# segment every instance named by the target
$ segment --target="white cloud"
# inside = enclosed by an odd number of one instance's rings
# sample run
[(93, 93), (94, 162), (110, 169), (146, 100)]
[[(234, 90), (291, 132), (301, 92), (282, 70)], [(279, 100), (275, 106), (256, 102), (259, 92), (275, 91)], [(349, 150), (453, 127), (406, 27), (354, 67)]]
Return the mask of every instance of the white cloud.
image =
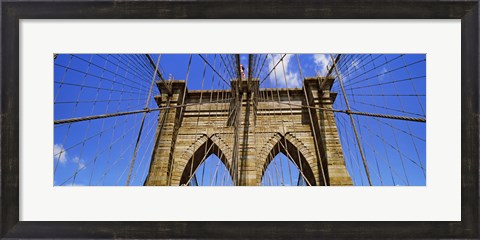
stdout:
[(67, 159), (67, 152), (64, 148), (62, 144), (54, 144), (54, 159), (59, 161), (59, 162), (63, 164), (66, 163)]
[(353, 73), (357, 71), (360, 67), (359, 68), (359, 63), (358, 59), (353, 59), (355, 60), (352, 60), (348, 66), (348, 67), (345, 72), (345, 74), (341, 71), (343, 70), (338, 69), (339, 74), (342, 81), (342, 82), (346, 82), (348, 77), (349, 76)]
[[(315, 70), (318, 76), (326, 76), (328, 72), (328, 68), (332, 66), (330, 59), (331, 59), (329, 54), (313, 54), (313, 59), (316, 66), (315, 65)], [(354, 60), (350, 62), (346, 71), (347, 75), (344, 74), (341, 69), (338, 69), (338, 74), (342, 82), (346, 82), (348, 76), (350, 72), (354, 69), (359, 69), (359, 62), (356, 58)], [(332, 74), (332, 76), (336, 76), (335, 70)]]
[(330, 62), (329, 58), (327, 54), (313, 54), (313, 59), (316, 66), (315, 65), (315, 70), (318, 76), (326, 76), (327, 72), (327, 68)]
[[(291, 66), (290, 61), (294, 55), (292, 54), (286, 54), (283, 60), (283, 66), (281, 61), (269, 76), (272, 87), (286, 87), (291, 88), (296, 87), (300, 87), (301, 83), (298, 71), (294, 71), (296, 67)], [(270, 59), (268, 69), (272, 69), (279, 61), (284, 54), (273, 54)], [(294, 62), (291, 63), (294, 64)]]
[(350, 67), (351, 69), (352, 67), (356, 69), (360, 68), (359, 67), (359, 63), (357, 59), (355, 59), (351, 62)]
[(77, 165), (78, 163), (78, 169), (81, 170), (79, 169), (83, 169), (87, 168), (85, 166), (85, 162), (77, 156), (76, 155), (73, 159), (72, 157), (72, 162), (76, 163)]
[(378, 78), (379, 80), (383, 80), (386, 75), (386, 73), (389, 71), (384, 67), (383, 66), (379, 73)]
[(78, 165), (78, 169), (86, 168), (85, 162), (82, 158), (81, 160), (80, 157), (76, 156), (72, 158), (68, 158), (68, 154), (63, 145), (61, 144), (54, 144), (54, 159), (59, 161), (62, 164), (66, 164), (64, 163), (70, 162), (74, 163)]

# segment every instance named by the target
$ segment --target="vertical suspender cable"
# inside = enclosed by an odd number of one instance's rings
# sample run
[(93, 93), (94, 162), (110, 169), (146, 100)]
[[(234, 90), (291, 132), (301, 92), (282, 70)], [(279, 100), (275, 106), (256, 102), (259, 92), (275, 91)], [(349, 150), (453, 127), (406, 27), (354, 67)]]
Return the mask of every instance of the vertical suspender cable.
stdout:
[(337, 76), (339, 84), (340, 84), (341, 88), (348, 112), (347, 113), (349, 116), (351, 121), (352, 127), (354, 131), (357, 142), (357, 145), (359, 149), (360, 154), (362, 158), (363, 163), (365, 170), (366, 175), (370, 186), (372, 186), (370, 175), (365, 157), (363, 151), (360, 141), (360, 140), (356, 127), (352, 114), (350, 112), (350, 108), (348, 100), (346, 96), (346, 91), (345, 91), (343, 83), (338, 71), (335, 59), (334, 59), (332, 54), (330, 54), (331, 59), (333, 63), (333, 67)]
[[(144, 123), (147, 113), (148, 112), (144, 112), (143, 114), (141, 123), (138, 136), (136, 142), (134, 152), (131, 161), (130, 165), (129, 172), (126, 182), (126, 186), (130, 185), (131, 176), (134, 166), (135, 160), (138, 150), (140, 140), (142, 131), (143, 129)], [(159, 55), (157, 61), (154, 73), (153, 74), (152, 81), (150, 86), (149, 93), (145, 106), (145, 109), (148, 109), (148, 107), (152, 93), (156, 75), (157, 75), (158, 67), (161, 57), (161, 55)]]

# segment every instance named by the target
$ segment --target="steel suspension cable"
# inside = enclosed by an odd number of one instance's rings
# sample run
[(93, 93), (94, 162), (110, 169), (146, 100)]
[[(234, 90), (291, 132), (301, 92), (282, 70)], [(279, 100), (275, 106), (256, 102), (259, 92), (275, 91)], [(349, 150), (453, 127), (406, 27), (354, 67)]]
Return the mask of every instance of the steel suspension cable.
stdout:
[[(363, 152), (358, 134), (353, 117), (349, 112), (347, 112), (350, 118), (353, 129), (357, 140), (357, 144), (361, 155), (367, 178), (370, 186), (372, 186), (370, 175), (365, 157)], [(350, 107), (348, 103), (348, 100), (346, 96), (346, 92), (339, 74), (335, 63), (334, 62), (333, 64), (333, 66), (337, 75), (339, 84), (340, 84), (343, 94), (344, 98), (347, 108), (347, 110), (350, 111)], [(335, 61), (332, 54), (330, 54), (330, 56), (333, 62)]]
[[(126, 182), (126, 186), (130, 186), (131, 175), (133, 170), (138, 149), (138, 144), (140, 140), (147, 112), (144, 112), (142, 118), (138, 135), (134, 151), (132, 158), (128, 175)], [(154, 71), (151, 83), (148, 97), (145, 105), (145, 109), (148, 109), (148, 107), (152, 93), (157, 73), (159, 62), (160, 64), (161, 55), (159, 55), (157, 60), (156, 67), (155, 71)]]

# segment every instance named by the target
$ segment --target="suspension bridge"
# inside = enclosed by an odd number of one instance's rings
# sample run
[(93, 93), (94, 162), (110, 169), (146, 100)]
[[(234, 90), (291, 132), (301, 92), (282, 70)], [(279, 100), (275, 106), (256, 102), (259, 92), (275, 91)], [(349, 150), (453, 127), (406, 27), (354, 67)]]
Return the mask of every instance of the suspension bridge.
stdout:
[(53, 185), (58, 186), (334, 186), (426, 186), (426, 54), (54, 54), (54, 114)]

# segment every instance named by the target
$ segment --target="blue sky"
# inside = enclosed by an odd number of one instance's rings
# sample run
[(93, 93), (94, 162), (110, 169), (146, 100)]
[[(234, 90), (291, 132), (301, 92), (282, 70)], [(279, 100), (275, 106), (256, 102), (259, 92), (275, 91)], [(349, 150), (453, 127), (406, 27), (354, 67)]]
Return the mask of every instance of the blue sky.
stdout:
[[(145, 107), (150, 85), (154, 76), (152, 67), (144, 55), (99, 55), (81, 54), (77, 55), (59, 54), (54, 63), (54, 115), (55, 120), (141, 109)], [(54, 185), (70, 186), (97, 185), (125, 185), (143, 114), (131, 115), (58, 125), (54, 126)], [(351, 109), (356, 111), (425, 118), (426, 106), (426, 56), (422, 54), (369, 54), (351, 55), (341, 55), (338, 78), (343, 82)], [(425, 123), (421, 123), (361, 116), (354, 116), (373, 185), (426, 185)], [(302, 87), (302, 77), (324, 76), (331, 63), (329, 54), (298, 54), (302, 75), (298, 66), (297, 56), (293, 54), (272, 54), (257, 58), (258, 69), (263, 66), (262, 70), (255, 72), (262, 82), (261, 87)], [(188, 89), (229, 89), (228, 85), (207, 66), (202, 58), (195, 54), (190, 58), (190, 54), (150, 54), (155, 63), (160, 56), (160, 71), (165, 79), (185, 79), (189, 68)], [(355, 185), (368, 185), (364, 169), (348, 115), (336, 112), (335, 116), (348, 170)], [(143, 185), (148, 169), (159, 111), (147, 113), (132, 174), (132, 185)], [(296, 166), (283, 154), (278, 154), (270, 164), (262, 181), (262, 185), (297, 185), (299, 172)], [(195, 181), (201, 185), (231, 185), (231, 180), (224, 165), (212, 154), (197, 170)], [(229, 70), (230, 60), (226, 55), (201, 54), (227, 82), (234, 74)], [(347, 109), (337, 80), (332, 90), (339, 93), (334, 105), (334, 109)], [(241, 63), (248, 67), (248, 54), (241, 54)], [(283, 56), (283, 60), (268, 77), (267, 74)], [(156, 108), (153, 98), (147, 104), (149, 108)], [(158, 89), (154, 87), (153, 95), (159, 95)]]

